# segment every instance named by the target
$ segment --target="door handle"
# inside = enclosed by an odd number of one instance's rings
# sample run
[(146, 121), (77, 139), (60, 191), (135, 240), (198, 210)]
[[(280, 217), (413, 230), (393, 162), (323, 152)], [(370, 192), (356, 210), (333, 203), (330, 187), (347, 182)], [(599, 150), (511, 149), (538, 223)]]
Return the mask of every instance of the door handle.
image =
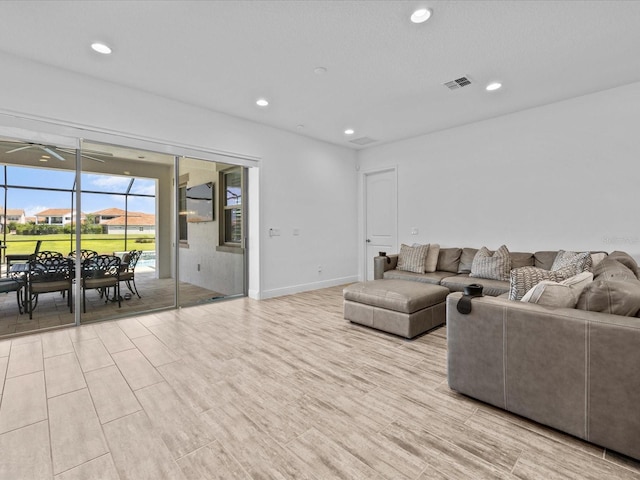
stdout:
[(366, 242), (369, 243), (372, 241), (370, 239), (366, 239)]

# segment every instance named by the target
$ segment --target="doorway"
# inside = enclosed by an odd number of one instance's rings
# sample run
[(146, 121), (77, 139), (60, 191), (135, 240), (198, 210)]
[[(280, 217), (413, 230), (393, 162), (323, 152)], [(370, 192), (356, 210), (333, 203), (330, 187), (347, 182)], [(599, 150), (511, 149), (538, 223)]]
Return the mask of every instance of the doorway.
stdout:
[[(43, 145), (0, 137), (0, 180), (4, 202), (0, 207), (1, 223), (2, 278), (5, 290), (0, 291), (0, 337), (69, 325), (119, 318), (153, 311), (197, 304), (223, 298), (247, 295), (245, 236), (247, 215), (246, 187), (247, 169), (233, 164), (178, 157), (151, 151), (85, 141), (58, 145), (53, 142)], [(66, 266), (64, 278), (69, 280), (69, 288), (29, 294), (27, 287), (33, 284), (29, 264), (39, 248), (42, 257), (59, 257)], [(85, 276), (95, 263), (87, 260), (96, 256), (112, 258), (118, 264), (119, 280), (105, 288), (100, 279), (93, 284)], [(25, 298), (34, 298), (29, 312), (25, 312)]]
[(364, 270), (364, 279), (373, 281), (374, 273), (373, 259), (379, 252), (394, 253), (398, 251), (397, 240), (397, 171), (394, 167), (377, 171), (372, 171), (363, 173), (364, 205), (365, 218), (364, 231), (365, 235), (364, 242)]

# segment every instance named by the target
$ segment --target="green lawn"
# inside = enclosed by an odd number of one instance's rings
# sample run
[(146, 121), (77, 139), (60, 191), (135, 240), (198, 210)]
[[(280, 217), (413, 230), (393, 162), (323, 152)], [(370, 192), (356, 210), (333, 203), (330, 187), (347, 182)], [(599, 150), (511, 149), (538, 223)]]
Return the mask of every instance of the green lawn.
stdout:
[[(69, 234), (53, 234), (51, 235), (7, 235), (5, 254), (25, 254), (32, 253), (35, 249), (37, 240), (42, 240), (40, 251), (57, 251), (66, 254), (75, 249), (75, 235), (72, 242)], [(154, 235), (145, 234), (127, 235), (127, 247), (125, 250), (124, 238), (124, 234), (87, 234), (82, 236), (82, 249), (94, 250), (101, 254), (112, 254), (117, 251), (133, 250), (134, 249), (146, 251), (155, 251), (155, 241), (152, 243), (136, 243), (135, 239), (154, 239)]]

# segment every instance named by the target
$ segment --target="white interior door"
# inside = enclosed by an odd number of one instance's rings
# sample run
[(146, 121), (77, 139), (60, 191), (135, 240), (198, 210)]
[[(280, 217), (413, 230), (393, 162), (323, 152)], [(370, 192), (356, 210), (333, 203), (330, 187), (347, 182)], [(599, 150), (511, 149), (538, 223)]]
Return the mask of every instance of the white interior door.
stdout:
[(388, 254), (397, 253), (397, 180), (395, 168), (364, 174), (365, 220), (365, 276), (366, 280), (372, 280), (374, 274), (373, 259), (381, 250)]

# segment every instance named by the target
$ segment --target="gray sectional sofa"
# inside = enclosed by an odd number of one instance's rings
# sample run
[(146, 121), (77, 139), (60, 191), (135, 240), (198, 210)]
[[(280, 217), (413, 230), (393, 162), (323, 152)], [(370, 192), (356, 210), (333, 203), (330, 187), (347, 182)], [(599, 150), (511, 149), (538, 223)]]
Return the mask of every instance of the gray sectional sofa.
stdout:
[[(413, 273), (396, 269), (398, 262), (398, 255), (394, 254), (383, 257), (374, 257), (374, 279), (391, 279), (415, 281), (445, 286), (452, 292), (462, 292), (465, 286), (475, 283), (482, 283), (484, 288), (483, 293), (490, 296), (498, 296), (509, 292), (510, 286), (509, 281), (483, 279), (470, 276), (471, 266), (478, 249), (472, 248), (441, 248), (438, 257), (436, 271), (431, 273)], [(512, 268), (527, 266), (532, 266), (550, 270), (559, 251), (540, 251), (535, 253), (523, 252), (510, 252)]]
[[(593, 268), (594, 280), (582, 291), (576, 308), (563, 308), (508, 299), (509, 283), (472, 277), (461, 272), (471, 251), (460, 261), (464, 249), (442, 249), (437, 272), (418, 274), (396, 270), (397, 256), (375, 258), (376, 277), (410, 280), (447, 286), (452, 292), (447, 298), (446, 314), (448, 353), (448, 380), (450, 388), (469, 396), (634, 458), (640, 460), (640, 317), (640, 270), (634, 259), (622, 252), (614, 252)], [(456, 306), (462, 295), (460, 291), (471, 282), (485, 285), (485, 296), (472, 299), (472, 311), (466, 315), (458, 312)], [(512, 263), (550, 268), (557, 252), (537, 252), (532, 254), (512, 254)]]

